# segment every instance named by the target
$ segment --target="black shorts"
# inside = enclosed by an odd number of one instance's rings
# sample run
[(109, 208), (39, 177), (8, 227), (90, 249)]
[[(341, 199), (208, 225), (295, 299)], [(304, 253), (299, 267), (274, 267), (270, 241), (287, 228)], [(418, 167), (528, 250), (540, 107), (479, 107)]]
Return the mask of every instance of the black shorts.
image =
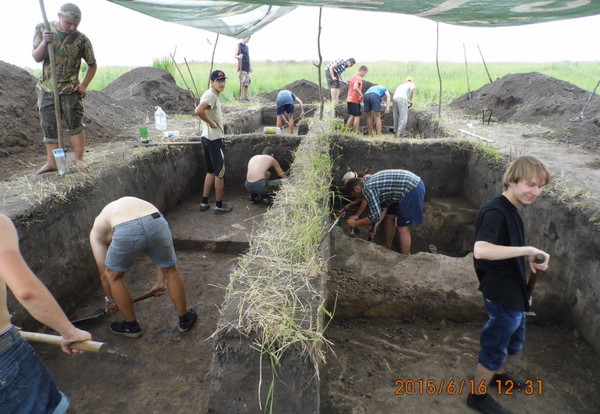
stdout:
[(205, 137), (201, 137), (202, 147), (203, 145), (207, 173), (214, 174), (219, 178), (223, 178), (225, 173), (224, 157), (225, 159), (224, 150), (224, 139), (222, 138), (214, 140), (210, 140)]
[(353, 116), (361, 116), (361, 104), (359, 103), (347, 102), (347, 109), (349, 114)]

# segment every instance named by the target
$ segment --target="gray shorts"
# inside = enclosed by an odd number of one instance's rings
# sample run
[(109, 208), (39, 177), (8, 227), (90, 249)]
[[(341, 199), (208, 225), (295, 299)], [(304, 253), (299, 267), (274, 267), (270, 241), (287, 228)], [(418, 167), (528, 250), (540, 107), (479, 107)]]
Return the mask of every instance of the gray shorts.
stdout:
[(175, 265), (177, 261), (171, 232), (167, 222), (160, 213), (156, 212), (146, 216), (125, 222), (113, 227), (113, 237), (108, 249), (105, 266), (113, 271), (125, 272), (133, 265), (139, 254), (145, 252), (159, 268), (167, 268)]

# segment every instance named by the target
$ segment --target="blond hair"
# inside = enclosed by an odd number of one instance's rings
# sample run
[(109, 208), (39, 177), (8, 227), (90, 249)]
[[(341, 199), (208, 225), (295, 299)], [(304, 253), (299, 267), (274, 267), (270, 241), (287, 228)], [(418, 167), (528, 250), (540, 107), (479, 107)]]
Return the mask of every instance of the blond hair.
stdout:
[(524, 179), (531, 179), (536, 178), (540, 180), (540, 184), (544, 185), (548, 184), (550, 180), (550, 176), (549, 172), (541, 160), (533, 156), (521, 156), (511, 162), (504, 174), (503, 181), (503, 190), (508, 189), (510, 183), (517, 183)]

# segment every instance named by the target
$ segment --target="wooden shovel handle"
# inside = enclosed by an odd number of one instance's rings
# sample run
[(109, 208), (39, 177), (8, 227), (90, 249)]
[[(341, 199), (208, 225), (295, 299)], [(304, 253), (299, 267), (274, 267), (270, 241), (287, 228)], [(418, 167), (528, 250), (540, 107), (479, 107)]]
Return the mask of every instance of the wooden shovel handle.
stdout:
[[(529, 297), (531, 297), (533, 293), (534, 288), (537, 281), (538, 273), (532, 273), (529, 278), (529, 280), (527, 286), (527, 292)], [(534, 259), (534, 263), (543, 263), (545, 260), (545, 256), (541, 253), (536, 255)]]
[(161, 293), (165, 292), (166, 289), (164, 288), (161, 288), (154, 290), (133, 298), (133, 303), (134, 303), (147, 299), (151, 297), (154, 297), (156, 293), (160, 292)]
[[(23, 338), (30, 342), (39, 342), (54, 345), (60, 346), (62, 341), (62, 337), (57, 335), (53, 335), (34, 332), (23, 331), (19, 331)], [(81, 350), (89, 352), (97, 353), (101, 352), (106, 343), (102, 342), (92, 341), (83, 341), (70, 344), (70, 347), (74, 349)]]

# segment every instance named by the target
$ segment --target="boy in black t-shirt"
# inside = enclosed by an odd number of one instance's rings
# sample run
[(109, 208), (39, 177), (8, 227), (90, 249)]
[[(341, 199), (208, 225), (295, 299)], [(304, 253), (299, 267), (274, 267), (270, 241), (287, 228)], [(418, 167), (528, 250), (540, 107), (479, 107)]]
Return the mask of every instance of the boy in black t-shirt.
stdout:
[[(519, 389), (524, 386), (523, 381), (514, 378), (505, 373), (506, 358), (514, 355), (521, 350), (525, 336), (525, 315), (529, 308), (530, 298), (527, 292), (526, 258), (533, 273), (547, 269), (550, 255), (534, 247), (524, 245), (524, 227), (517, 208), (529, 205), (541, 194), (543, 188), (549, 181), (549, 172), (539, 159), (531, 156), (523, 156), (514, 160), (505, 172), (503, 180), (503, 194), (482, 205), (477, 217), (474, 250), (474, 265), (480, 284), (479, 289), (483, 294), (484, 304), (490, 318), (481, 331), (481, 350), (479, 354), (474, 387), (478, 394), (468, 394), (467, 405), (483, 413), (511, 413), (486, 393), (487, 389), (499, 383)], [(543, 263), (535, 263), (535, 258), (539, 253), (545, 257)]]

